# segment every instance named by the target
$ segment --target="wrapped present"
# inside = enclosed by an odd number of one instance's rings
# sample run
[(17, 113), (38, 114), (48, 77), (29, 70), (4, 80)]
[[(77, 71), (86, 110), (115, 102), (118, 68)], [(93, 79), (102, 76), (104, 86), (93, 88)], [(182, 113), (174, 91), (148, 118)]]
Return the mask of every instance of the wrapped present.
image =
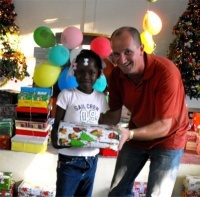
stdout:
[(200, 188), (200, 176), (198, 176), (186, 175), (183, 180), (183, 187), (188, 191), (198, 191)]
[(13, 129), (14, 120), (11, 118), (0, 117), (0, 136), (6, 136), (10, 137), (13, 136), (13, 132), (14, 128)]
[(102, 125), (79, 124), (75, 123), (70, 123), (61, 121), (59, 125), (58, 132), (58, 140), (57, 142), (59, 146), (64, 146), (85, 147), (107, 148), (114, 150), (118, 150), (119, 140), (119, 134), (117, 130), (114, 126)]
[(38, 129), (25, 127), (20, 127), (16, 126), (15, 134), (24, 135), (34, 136), (47, 137), (45, 136), (49, 135), (51, 129), (51, 125), (49, 123), (46, 128), (42, 129)]
[(136, 182), (138, 181), (134, 182), (133, 188), (132, 191), (133, 197), (138, 197), (145, 196), (147, 189), (147, 182)]
[(197, 139), (197, 145), (196, 150), (197, 154), (200, 154), (200, 136), (198, 134)]
[(18, 134), (11, 138), (11, 150), (14, 151), (24, 152), (37, 153), (42, 153), (46, 151), (47, 149), (48, 140), (49, 136), (43, 137), (32, 136), (22, 135), (18, 135)]
[(9, 190), (11, 188), (12, 180), (12, 172), (0, 172), (0, 190)]
[(50, 113), (50, 109), (48, 108), (42, 108), (26, 107), (18, 107), (17, 105), (16, 110), (16, 117), (17, 115), (16, 119), (20, 120), (29, 121), (41, 122), (45, 122), (49, 119)]
[(16, 181), (12, 180), (10, 189), (6, 190), (0, 190), (0, 196), (3, 197), (13, 197), (14, 193), (14, 190), (15, 182)]
[(2, 107), (2, 104), (16, 104), (17, 102), (17, 98), (18, 92), (3, 90), (4, 91), (0, 90), (0, 104)]
[(56, 189), (55, 185), (51, 185), (39, 184), (38, 185), (31, 182), (25, 181), (24, 181), (19, 185), (18, 190), (18, 197), (25, 197), (29, 196), (40, 197), (54, 197), (55, 195)]
[(3, 117), (9, 117), (14, 118), (16, 116), (16, 112), (15, 107), (16, 109), (16, 104), (3, 104), (5, 105), (0, 105), (0, 116)]
[(11, 137), (5, 136), (0, 136), (0, 149), (5, 149), (10, 150), (11, 146)]

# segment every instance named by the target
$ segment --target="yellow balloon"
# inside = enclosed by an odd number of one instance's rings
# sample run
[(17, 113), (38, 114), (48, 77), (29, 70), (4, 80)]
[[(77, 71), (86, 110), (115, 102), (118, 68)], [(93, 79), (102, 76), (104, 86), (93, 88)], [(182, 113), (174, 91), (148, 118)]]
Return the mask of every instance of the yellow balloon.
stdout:
[(37, 66), (36, 67), (33, 76), (33, 80), (36, 85), (40, 87), (47, 88), (53, 86), (57, 81), (61, 72), (61, 67), (55, 66), (51, 64), (48, 62), (43, 62), (43, 63)]
[(143, 28), (144, 30), (148, 30), (150, 34), (155, 35), (159, 33), (161, 31), (162, 27), (162, 22), (159, 16), (153, 12), (151, 11), (147, 11), (147, 12), (144, 17), (143, 22)]
[(147, 31), (143, 31), (140, 35), (142, 43), (144, 46), (144, 51), (149, 54), (151, 54), (155, 49), (155, 44), (153, 40), (152, 35), (146, 30)]

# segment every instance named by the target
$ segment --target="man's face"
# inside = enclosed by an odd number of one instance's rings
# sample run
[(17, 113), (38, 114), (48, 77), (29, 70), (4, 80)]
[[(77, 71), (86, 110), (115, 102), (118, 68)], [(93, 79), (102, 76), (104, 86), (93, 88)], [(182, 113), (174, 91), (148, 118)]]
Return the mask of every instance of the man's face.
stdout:
[(112, 52), (113, 58), (113, 62), (121, 69), (124, 74), (137, 74), (139, 71), (140, 73), (140, 66), (143, 60), (143, 45), (139, 46), (138, 45), (134, 43), (133, 37), (128, 33), (130, 32), (122, 32), (124, 33), (118, 36), (113, 36), (112, 40), (111, 41)]

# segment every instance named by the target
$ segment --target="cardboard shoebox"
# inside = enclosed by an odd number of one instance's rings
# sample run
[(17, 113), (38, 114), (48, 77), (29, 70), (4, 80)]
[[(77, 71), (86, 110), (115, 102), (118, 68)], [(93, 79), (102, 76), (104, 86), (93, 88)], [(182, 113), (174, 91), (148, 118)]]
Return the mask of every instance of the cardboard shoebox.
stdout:
[(26, 127), (20, 127), (16, 126), (15, 134), (24, 135), (32, 136), (47, 137), (45, 136), (49, 135), (51, 129), (51, 125), (49, 124), (45, 127), (47, 128), (42, 129), (38, 129)]
[(27, 120), (15, 119), (15, 126), (18, 127), (28, 128), (39, 129), (43, 129), (47, 128), (47, 127), (49, 123), (49, 119), (47, 120), (38, 122), (38, 121)]
[(16, 116), (16, 112), (15, 107), (16, 109), (16, 104), (4, 104), (2, 105), (1, 103), (0, 108), (0, 117), (11, 117), (12, 118)]
[(20, 135), (18, 135), (18, 134), (11, 138), (11, 150), (14, 151), (24, 152), (35, 153), (42, 153), (46, 151), (47, 149), (48, 140), (49, 136), (43, 137), (34, 136)]
[(56, 186), (55, 185), (51, 185), (39, 184), (38, 185), (34, 183), (26, 181), (24, 181), (19, 185), (18, 190), (18, 197), (25, 197), (29, 196), (36, 197), (55, 197), (56, 190)]
[(50, 115), (50, 109), (48, 108), (42, 108), (26, 107), (21, 107), (17, 106), (16, 109), (16, 119), (21, 120), (28, 121), (32, 120), (30, 121), (41, 122), (45, 122), (49, 119)]
[(14, 128), (13, 123), (14, 125), (14, 120), (11, 118), (0, 117), (0, 136), (6, 136), (11, 137), (13, 134), (13, 130)]
[(0, 188), (0, 196), (3, 197), (13, 197), (14, 196), (14, 192), (15, 182), (16, 181), (12, 180), (10, 189), (4, 190), (5, 189), (1, 190)]
[(0, 149), (3, 149), (10, 150), (11, 146), (11, 137), (5, 136), (0, 136)]
[(58, 132), (58, 142), (57, 142), (59, 146), (64, 146), (85, 147), (91, 147), (102, 148), (106, 148), (114, 150), (118, 150), (119, 140), (119, 134), (116, 128), (117, 127), (106, 125), (99, 125), (85, 124), (81, 124), (65, 122), (61, 121), (59, 125)]
[(9, 190), (11, 188), (12, 182), (12, 172), (0, 172), (0, 190)]

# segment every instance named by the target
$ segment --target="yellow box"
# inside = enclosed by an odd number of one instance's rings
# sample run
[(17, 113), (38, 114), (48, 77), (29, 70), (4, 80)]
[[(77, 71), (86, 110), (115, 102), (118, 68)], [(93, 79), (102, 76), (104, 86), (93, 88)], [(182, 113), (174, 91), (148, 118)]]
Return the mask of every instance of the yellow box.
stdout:
[(48, 140), (48, 136), (46, 137), (29, 136), (23, 135), (15, 135), (15, 136), (11, 138), (11, 150), (14, 151), (24, 152), (35, 153), (42, 153), (46, 151), (47, 149)]
[(21, 107), (33, 107), (44, 108), (48, 108), (49, 106), (49, 101), (42, 101), (28, 100), (24, 100), (18, 99), (18, 106)]

